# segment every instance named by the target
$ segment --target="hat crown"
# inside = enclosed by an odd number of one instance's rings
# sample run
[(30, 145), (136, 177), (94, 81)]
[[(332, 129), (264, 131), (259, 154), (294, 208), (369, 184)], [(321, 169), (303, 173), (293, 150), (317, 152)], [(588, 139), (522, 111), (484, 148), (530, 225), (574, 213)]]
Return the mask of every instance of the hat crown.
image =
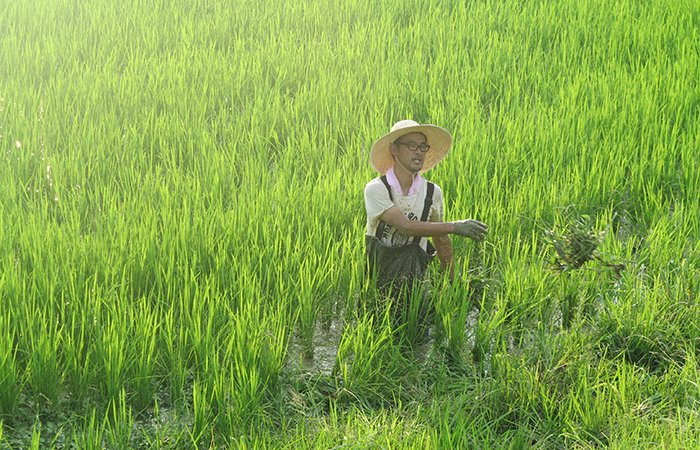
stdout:
[(391, 131), (392, 132), (405, 128), (415, 127), (420, 125), (416, 122), (412, 120), (403, 120), (396, 123), (392, 126)]

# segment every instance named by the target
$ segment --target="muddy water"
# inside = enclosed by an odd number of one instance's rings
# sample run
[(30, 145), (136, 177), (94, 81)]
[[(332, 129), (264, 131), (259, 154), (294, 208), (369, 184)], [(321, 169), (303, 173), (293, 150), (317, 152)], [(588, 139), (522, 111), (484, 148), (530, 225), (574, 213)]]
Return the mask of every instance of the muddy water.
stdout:
[(311, 355), (304, 355), (305, 344), (301, 338), (296, 335), (292, 336), (287, 359), (287, 365), (305, 372), (319, 372), (326, 375), (330, 375), (333, 369), (337, 355), (339, 345), (343, 331), (346, 326), (345, 322), (341, 319), (335, 319), (331, 321), (330, 326), (324, 327), (317, 325), (314, 334), (313, 342), (311, 347), (312, 351)]
[[(352, 325), (343, 321), (341, 316), (333, 319), (328, 326), (324, 327), (320, 325), (316, 326), (312, 345), (310, 355), (305, 355), (304, 351), (306, 347), (304, 341), (298, 335), (294, 334), (291, 339), (286, 364), (290, 368), (303, 372), (320, 373), (326, 375), (331, 375), (336, 360), (339, 344), (345, 328)], [(428, 363), (431, 358), (439, 357), (438, 352), (432, 338), (435, 330), (431, 329), (428, 333), (429, 337), (426, 342), (416, 346), (413, 351), (413, 357), (420, 364)], [(469, 316), (465, 325), (466, 341), (469, 348), (474, 344), (473, 338), (474, 329), (478, 320), (478, 314), (473, 311)]]

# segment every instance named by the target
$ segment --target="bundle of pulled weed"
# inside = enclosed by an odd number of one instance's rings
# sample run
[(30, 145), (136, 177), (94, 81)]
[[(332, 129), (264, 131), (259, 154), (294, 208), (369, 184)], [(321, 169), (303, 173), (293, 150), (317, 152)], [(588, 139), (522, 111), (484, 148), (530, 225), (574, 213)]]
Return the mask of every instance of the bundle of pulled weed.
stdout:
[(560, 234), (556, 229), (545, 230), (545, 242), (554, 247), (556, 253), (551, 260), (551, 270), (560, 273), (582, 268), (588, 261), (594, 261), (611, 270), (616, 278), (620, 277), (621, 271), (625, 269), (625, 263), (616, 263), (602, 257), (598, 251), (598, 246), (604, 242), (606, 232), (595, 229), (590, 222), (590, 218), (584, 215), (579, 219), (567, 224)]

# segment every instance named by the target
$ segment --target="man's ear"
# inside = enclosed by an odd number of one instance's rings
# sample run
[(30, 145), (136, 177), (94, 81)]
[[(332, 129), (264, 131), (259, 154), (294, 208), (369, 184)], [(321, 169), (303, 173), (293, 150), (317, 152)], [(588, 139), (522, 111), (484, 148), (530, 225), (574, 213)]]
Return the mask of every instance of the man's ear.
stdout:
[(397, 147), (394, 143), (390, 143), (389, 146), (389, 150), (391, 155), (395, 157), (396, 155)]

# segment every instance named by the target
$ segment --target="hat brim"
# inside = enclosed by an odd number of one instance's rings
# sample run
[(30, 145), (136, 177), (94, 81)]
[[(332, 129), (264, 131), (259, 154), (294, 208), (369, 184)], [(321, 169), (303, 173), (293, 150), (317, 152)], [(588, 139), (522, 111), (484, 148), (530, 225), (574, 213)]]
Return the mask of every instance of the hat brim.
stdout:
[(446, 130), (438, 126), (423, 124), (418, 124), (414, 126), (402, 127), (383, 136), (374, 143), (370, 152), (370, 161), (374, 169), (383, 176), (394, 164), (394, 158), (389, 149), (390, 145), (403, 135), (417, 132), (422, 133), (426, 136), (427, 142), (430, 146), (430, 150), (426, 154), (422, 169), (418, 172), (421, 174), (426, 172), (434, 167), (447, 156), (451, 148), (453, 141), (451, 134)]

